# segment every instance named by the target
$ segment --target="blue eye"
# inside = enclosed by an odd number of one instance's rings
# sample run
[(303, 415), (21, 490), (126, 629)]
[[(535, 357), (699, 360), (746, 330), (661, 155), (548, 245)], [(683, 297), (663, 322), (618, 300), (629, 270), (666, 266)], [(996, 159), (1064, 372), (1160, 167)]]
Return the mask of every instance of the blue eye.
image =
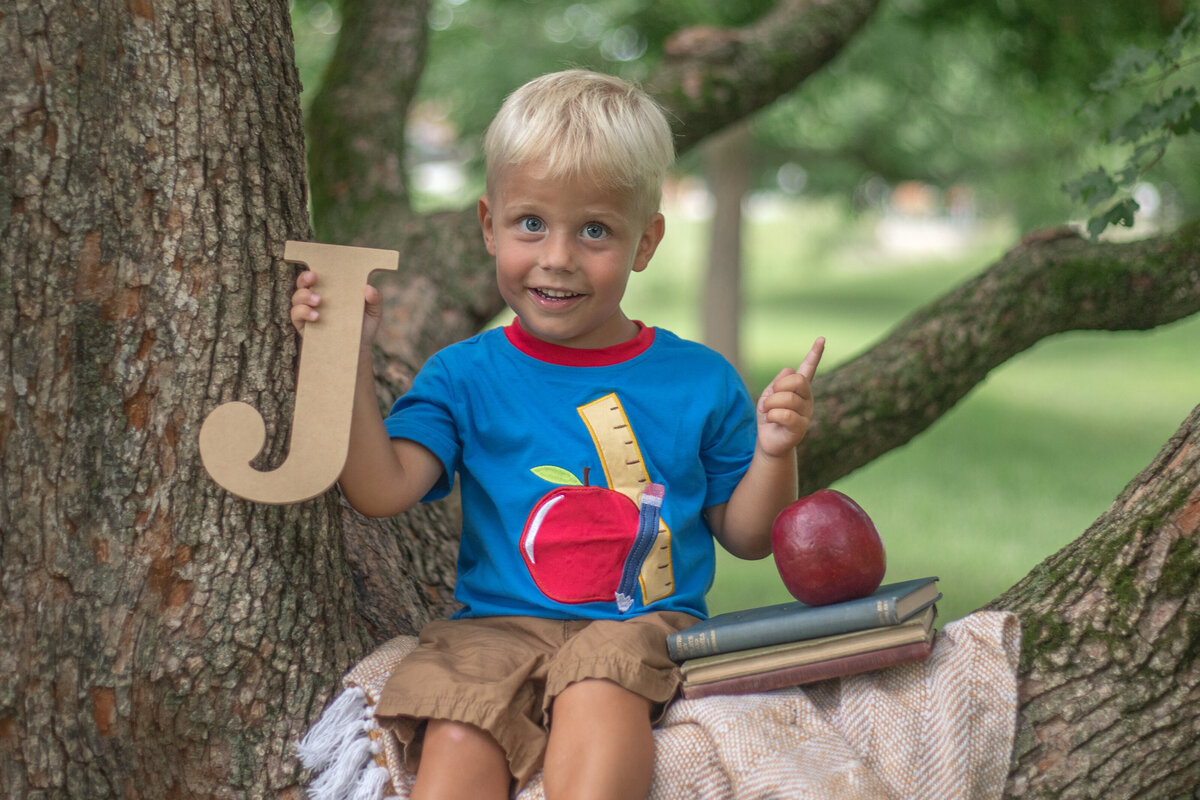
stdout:
[(545, 229), (545, 225), (543, 221), (536, 217), (523, 217), (518, 223), (521, 230), (528, 233), (542, 233)]
[(583, 228), (582, 233), (584, 238), (596, 240), (606, 238), (608, 234), (607, 228), (603, 225), (599, 223), (589, 223)]

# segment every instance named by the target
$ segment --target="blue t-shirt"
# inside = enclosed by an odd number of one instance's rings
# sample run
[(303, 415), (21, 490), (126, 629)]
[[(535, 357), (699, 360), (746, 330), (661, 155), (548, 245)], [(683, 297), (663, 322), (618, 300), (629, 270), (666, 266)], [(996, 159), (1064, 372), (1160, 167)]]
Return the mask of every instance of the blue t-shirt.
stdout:
[(632, 341), (599, 351), (567, 348), (536, 340), (516, 324), (491, 330), (440, 351), (424, 365), (410, 390), (396, 401), (385, 424), (391, 437), (411, 439), (430, 449), (442, 461), (446, 472), (425, 500), (436, 500), (449, 492), (455, 473), (460, 479), (463, 519), (455, 596), (464, 606), (455, 616), (521, 615), (554, 618), (622, 618), (630, 614), (669, 610), (707, 617), (704, 598), (715, 571), (715, 543), (701, 515), (702, 509), (727, 501), (751, 462), (756, 434), (753, 404), (740, 377), (720, 354), (663, 330), (644, 327)]

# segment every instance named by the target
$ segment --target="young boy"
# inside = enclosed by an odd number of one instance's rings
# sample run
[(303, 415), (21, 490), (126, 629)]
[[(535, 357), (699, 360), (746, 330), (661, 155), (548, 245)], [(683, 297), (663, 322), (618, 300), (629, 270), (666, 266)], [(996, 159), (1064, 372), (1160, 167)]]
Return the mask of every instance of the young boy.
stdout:
[[(433, 622), (422, 631), (419, 646), (392, 674), (375, 714), (398, 734), (417, 773), (412, 797), (506, 798), (542, 769), (546, 796), (645, 797), (651, 780), (654, 750), (651, 724), (678, 690), (678, 671), (666, 655), (665, 636), (702, 618), (715, 563), (713, 537), (739, 558), (767, 556), (773, 519), (796, 495), (796, 446), (806, 432), (813, 406), (810, 385), (824, 346), (820, 338), (797, 370), (783, 369), (753, 406), (737, 374), (719, 354), (625, 317), (620, 305), (629, 275), (646, 268), (665, 231), (659, 207), (662, 181), (675, 155), (663, 112), (643, 92), (609, 76), (574, 70), (535, 79), (508, 97), (486, 135), (487, 188), (477, 207), (485, 244), (496, 260), (498, 287), (517, 320), (445, 349), (430, 359), (384, 421), (375, 406), (370, 350), (380, 314), (379, 293), (368, 287), (349, 456), (339, 482), (349, 502), (364, 515), (387, 516), (447, 493), (459, 475), (464, 516), (455, 596), (464, 604), (453, 620)], [(315, 275), (300, 275), (290, 317), (299, 330), (319, 319)]]

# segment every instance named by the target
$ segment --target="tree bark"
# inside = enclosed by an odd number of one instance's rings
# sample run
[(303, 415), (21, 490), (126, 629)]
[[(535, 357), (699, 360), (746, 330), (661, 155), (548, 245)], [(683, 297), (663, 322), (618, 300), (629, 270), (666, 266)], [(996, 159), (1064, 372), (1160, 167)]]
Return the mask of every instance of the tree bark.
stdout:
[(399, 271), (380, 280), (387, 305), (399, 309), (400, 319), (380, 334), (378, 341), (409, 367), (417, 367), (436, 349), (471, 334), (503, 308), (493, 277), (493, 264), (483, 245), (475, 209), (426, 215), (416, 214), (411, 207), (405, 156), (406, 117), (424, 66), (428, 0), (343, 0), (343, 24), (335, 51), (308, 119), (309, 167), (316, 232), (321, 241), (403, 250)]
[(0, 122), (0, 332), (0, 586), (0, 793), (7, 797), (259, 797), (297, 794), (298, 772), (289, 747), (365, 645), (339, 533), (339, 507), (330, 497), (295, 506), (265, 507), (238, 501), (206, 479), (197, 456), (197, 434), (204, 414), (225, 399), (246, 399), (263, 412), (269, 433), (265, 465), (281, 460), (294, 378), (295, 337), (287, 321), (288, 285), (295, 270), (280, 259), (285, 239), (309, 237), (298, 90), (286, 4), (256, 0), (104, 3), (30, 0), (6, 3), (0, 18), (0, 63), (4, 100)]
[(1129, 484), (1105, 514), (1085, 534), (1040, 565), (990, 606), (1013, 610), (1020, 618), (1024, 636), (1019, 686), (1021, 713), (1006, 797), (1111, 798), (1192, 798), (1200, 785), (1200, 660), (1200, 447), (1200, 405), (1149, 466)]

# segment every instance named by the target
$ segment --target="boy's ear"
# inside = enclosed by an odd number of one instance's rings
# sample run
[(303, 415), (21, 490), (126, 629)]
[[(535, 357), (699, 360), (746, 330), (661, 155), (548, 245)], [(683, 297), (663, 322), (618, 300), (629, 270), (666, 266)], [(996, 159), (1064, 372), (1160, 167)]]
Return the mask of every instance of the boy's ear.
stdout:
[(665, 233), (665, 217), (660, 213), (655, 213), (649, 222), (639, 241), (632, 271), (639, 272), (645, 269), (655, 252)]
[(493, 221), (489, 198), (485, 195), (479, 198), (477, 211), (486, 248), (490, 255), (495, 256), (495, 251)]

